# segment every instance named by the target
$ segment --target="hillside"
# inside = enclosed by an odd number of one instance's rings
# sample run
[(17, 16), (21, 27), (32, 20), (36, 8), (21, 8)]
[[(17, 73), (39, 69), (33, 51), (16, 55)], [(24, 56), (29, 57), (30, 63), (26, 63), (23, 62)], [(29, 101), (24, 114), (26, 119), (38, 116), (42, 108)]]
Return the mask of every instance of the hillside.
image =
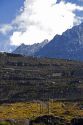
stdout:
[(4, 53), (0, 53), (0, 96), (0, 102), (16, 102), (23, 101), (42, 100), (54, 99), (61, 100), (83, 100), (83, 64), (82, 62), (78, 62), (65, 60), (42, 58), (24, 57), (20, 55), (10, 54)]

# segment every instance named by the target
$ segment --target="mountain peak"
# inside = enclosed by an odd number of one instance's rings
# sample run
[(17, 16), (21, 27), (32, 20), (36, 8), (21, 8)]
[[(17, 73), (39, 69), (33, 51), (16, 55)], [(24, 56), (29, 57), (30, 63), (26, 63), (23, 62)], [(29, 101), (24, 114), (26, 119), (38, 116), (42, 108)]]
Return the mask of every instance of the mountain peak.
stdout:
[(64, 59), (79, 60), (83, 60), (83, 23), (82, 23), (79, 25), (75, 26), (70, 29), (69, 29), (62, 34), (63, 35), (58, 35), (54, 36), (54, 37), (49, 43), (47, 39), (42, 42), (43, 43), (38, 43), (31, 45), (25, 45), (23, 44), (17, 48), (14, 52), (15, 53), (25, 55), (34, 56), (43, 57), (58, 58)]
[(61, 35), (57, 35), (47, 44), (35, 54), (36, 56), (41, 57), (46, 57), (57, 58), (66, 59), (79, 60), (83, 60), (83, 23), (82, 23), (79, 25), (75, 26), (70, 29), (69, 29), (66, 31)]
[(23, 43), (19, 46), (25, 46), (25, 44)]
[(34, 56), (34, 55), (38, 50), (39, 52), (39, 49), (43, 48), (48, 42), (48, 40), (46, 38), (43, 42), (39, 43), (35, 43), (31, 45), (26, 45), (23, 43), (18, 47), (14, 50), (16, 51), (12, 51), (14, 52), (12, 53), (19, 54), (30, 56)]

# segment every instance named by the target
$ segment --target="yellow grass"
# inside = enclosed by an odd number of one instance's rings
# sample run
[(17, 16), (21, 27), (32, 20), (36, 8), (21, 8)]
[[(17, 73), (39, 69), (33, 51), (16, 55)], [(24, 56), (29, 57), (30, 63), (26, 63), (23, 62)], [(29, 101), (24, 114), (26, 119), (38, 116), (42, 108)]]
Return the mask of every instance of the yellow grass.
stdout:
[(9, 104), (4, 104), (0, 105), (0, 119), (24, 119), (29, 118), (27, 119), (32, 119), (38, 116), (41, 116), (47, 114), (45, 115), (49, 115), (51, 114), (55, 116), (59, 116), (64, 118), (68, 120), (70, 120), (74, 117), (78, 116), (83, 117), (83, 110), (79, 108), (79, 107), (76, 102), (72, 103), (74, 102), (66, 102), (68, 103), (64, 102), (65, 103), (57, 101), (42, 102), (36, 101), (34, 102), (17, 103)]

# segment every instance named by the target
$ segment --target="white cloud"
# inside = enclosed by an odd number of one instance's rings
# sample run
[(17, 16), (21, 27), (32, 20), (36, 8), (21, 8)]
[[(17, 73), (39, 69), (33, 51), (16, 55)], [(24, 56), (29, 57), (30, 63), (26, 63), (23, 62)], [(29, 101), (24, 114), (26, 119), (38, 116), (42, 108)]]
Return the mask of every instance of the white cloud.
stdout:
[(0, 33), (5, 35), (10, 31), (11, 31), (13, 27), (12, 26), (8, 24), (3, 24), (5, 25), (0, 26)]
[(35, 42), (40, 42), (44, 40), (45, 39), (49, 39), (49, 40), (53, 38), (56, 34), (61, 34), (67, 29), (73, 26), (74, 22), (77, 22), (78, 18), (76, 18), (76, 16), (74, 12), (75, 10), (79, 10), (82, 11), (83, 9), (83, 7), (78, 6), (75, 4), (70, 3), (66, 3), (63, 1), (62, 1), (58, 4), (56, 4), (57, 0), (25, 0), (24, 4), (24, 8), (21, 10), (21, 14), (17, 16), (15, 20), (12, 23), (12, 25), (16, 26), (16, 28), (17, 30), (13, 32), (12, 36), (10, 38), (11, 44), (18, 45), (22, 43), (29, 44), (33, 44)]

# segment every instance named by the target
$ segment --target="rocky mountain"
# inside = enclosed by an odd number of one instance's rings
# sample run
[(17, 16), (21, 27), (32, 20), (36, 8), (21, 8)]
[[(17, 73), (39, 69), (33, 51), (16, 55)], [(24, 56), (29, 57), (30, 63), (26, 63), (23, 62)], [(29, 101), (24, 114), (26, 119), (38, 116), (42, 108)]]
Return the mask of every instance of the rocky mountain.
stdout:
[(22, 44), (18, 47), (15, 49), (16, 50), (12, 52), (15, 54), (20, 54), (28, 56), (34, 56), (35, 53), (45, 46), (48, 42), (47, 38), (46, 40), (45, 40), (41, 43), (36, 43), (32, 45), (28, 45)]
[(61, 35), (56, 35), (51, 41), (38, 51), (35, 53), (35, 56), (41, 57), (45, 57), (58, 58), (66, 59), (77, 60), (83, 60), (83, 23), (82, 23), (79, 25), (75, 26), (71, 29), (69, 29)]

